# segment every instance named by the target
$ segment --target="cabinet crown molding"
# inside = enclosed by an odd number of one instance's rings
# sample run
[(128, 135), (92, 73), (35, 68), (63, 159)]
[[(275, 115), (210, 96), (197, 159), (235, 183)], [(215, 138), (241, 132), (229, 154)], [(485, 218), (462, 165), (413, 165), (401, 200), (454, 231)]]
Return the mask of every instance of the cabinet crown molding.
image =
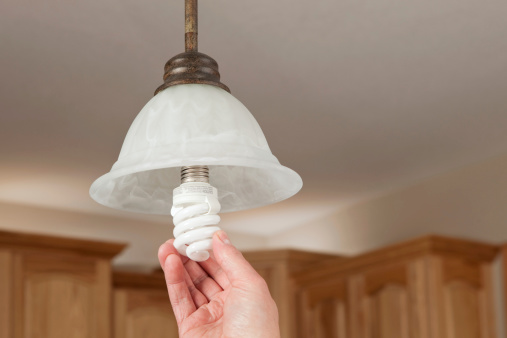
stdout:
[(295, 279), (299, 285), (304, 285), (312, 282), (317, 279), (332, 275), (346, 274), (355, 270), (359, 270), (383, 263), (401, 261), (410, 257), (433, 255), (458, 256), (465, 259), (476, 262), (491, 262), (497, 255), (499, 251), (499, 246), (466, 239), (461, 239), (436, 235), (428, 235), (379, 249), (356, 256), (351, 256), (347, 258), (342, 257), (335, 259), (325, 261), (307, 269), (302, 270), (295, 275)]
[(111, 259), (122, 251), (126, 246), (126, 244), (120, 243), (80, 239), (68, 238), (54, 236), (16, 232), (0, 231), (0, 247), (15, 249), (40, 249), (54, 251), (54, 250), (65, 251), (76, 254)]
[(275, 250), (266, 250), (246, 251), (242, 252), (243, 256), (250, 262), (262, 262), (264, 261), (269, 262), (280, 261), (292, 263), (301, 263), (301, 264), (332, 259), (336, 259), (342, 257), (335, 254), (318, 253), (306, 251), (291, 249), (277, 249)]

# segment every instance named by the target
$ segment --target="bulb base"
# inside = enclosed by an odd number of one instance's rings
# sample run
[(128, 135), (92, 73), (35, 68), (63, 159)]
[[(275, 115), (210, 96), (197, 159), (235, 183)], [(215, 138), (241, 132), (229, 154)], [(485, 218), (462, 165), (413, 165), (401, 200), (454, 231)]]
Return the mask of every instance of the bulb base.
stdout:
[(181, 168), (181, 183), (197, 182), (208, 183), (209, 183), (209, 168), (206, 166), (185, 166)]

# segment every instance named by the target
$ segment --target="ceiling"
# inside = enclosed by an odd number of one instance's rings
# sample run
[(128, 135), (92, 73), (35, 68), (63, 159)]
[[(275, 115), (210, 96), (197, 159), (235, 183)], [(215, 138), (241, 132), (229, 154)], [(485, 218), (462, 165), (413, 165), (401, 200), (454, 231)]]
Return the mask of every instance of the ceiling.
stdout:
[[(244, 1), (200, 1), (200, 50), (218, 60), (223, 81), (250, 110), (261, 125), (272, 150), (281, 163), (299, 172), (304, 182), (303, 190), (291, 200), (255, 210), (224, 215), (224, 227), (245, 233), (270, 235), (323, 218), (352, 203), (408, 185), (427, 177), (507, 151), (507, 2), (499, 0), (430, 0), (414, 2), (396, 0)], [(98, 205), (88, 197), (88, 187), (94, 179), (108, 171), (117, 157), (124, 137), (131, 122), (162, 81), (162, 69), (166, 60), (183, 50), (183, 1), (88, 0), (79, 2), (58, 0), (39, 1), (5, 0), (0, 5), (0, 200), (12, 202), (167, 222), (165, 218), (117, 212)]]

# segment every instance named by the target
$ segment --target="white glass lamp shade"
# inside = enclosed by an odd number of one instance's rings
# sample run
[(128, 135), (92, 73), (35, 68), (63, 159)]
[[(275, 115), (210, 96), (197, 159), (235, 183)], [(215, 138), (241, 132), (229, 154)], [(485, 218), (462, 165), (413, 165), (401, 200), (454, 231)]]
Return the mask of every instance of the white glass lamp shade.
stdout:
[(180, 170), (182, 166), (207, 165), (210, 170), (210, 184), (217, 188), (222, 212), (237, 211), (274, 203), (288, 198), (297, 193), (302, 187), (302, 180), (296, 172), (280, 164), (276, 157), (272, 154), (262, 131), (255, 119), (245, 106), (233, 96), (224, 90), (211, 85), (185, 84), (170, 87), (160, 92), (149, 101), (134, 120), (127, 134), (117, 161), (113, 166), (110, 172), (97, 179), (90, 188), (90, 196), (101, 204), (117, 209), (154, 214), (170, 214), (172, 203), (173, 189), (180, 185)]

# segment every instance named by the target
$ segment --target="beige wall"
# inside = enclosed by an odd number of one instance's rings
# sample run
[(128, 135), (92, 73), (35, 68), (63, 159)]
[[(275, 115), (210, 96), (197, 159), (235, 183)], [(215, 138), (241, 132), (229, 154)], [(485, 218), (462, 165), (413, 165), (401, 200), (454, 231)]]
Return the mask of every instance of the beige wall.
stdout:
[[(502, 156), (452, 172), (432, 178), (413, 186), (354, 206), (337, 212), (328, 217), (267, 238), (230, 232), (233, 242), (244, 251), (269, 247), (291, 247), (310, 250), (354, 254), (399, 241), (429, 233), (433, 233), (478, 239), (494, 243), (507, 241), (507, 156)], [(166, 224), (108, 216), (5, 203), (0, 202), (0, 229), (43, 233), (126, 242), (131, 243), (131, 247), (118, 258), (115, 263), (141, 265), (154, 262), (154, 253), (162, 241), (171, 236), (172, 228), (170, 219)]]
[(381, 246), (406, 239), (430, 233), (435, 233), (454, 236), (467, 237), (492, 243), (507, 242), (507, 156), (502, 156), (432, 178), (413, 186), (354, 206), (336, 213), (326, 218), (268, 238), (269, 247), (291, 247), (350, 254), (360, 253)]
[[(136, 267), (140, 266), (150, 269), (157, 265), (157, 251), (160, 244), (172, 237), (172, 223), (169, 217), (167, 224), (100, 215), (22, 205), (4, 203), (0, 203), (0, 229), (5, 230), (57, 235), (129, 243), (129, 247), (115, 259), (114, 264), (122, 266)], [(231, 239), (240, 249), (246, 250), (265, 247), (266, 238), (261, 237), (228, 232)]]

